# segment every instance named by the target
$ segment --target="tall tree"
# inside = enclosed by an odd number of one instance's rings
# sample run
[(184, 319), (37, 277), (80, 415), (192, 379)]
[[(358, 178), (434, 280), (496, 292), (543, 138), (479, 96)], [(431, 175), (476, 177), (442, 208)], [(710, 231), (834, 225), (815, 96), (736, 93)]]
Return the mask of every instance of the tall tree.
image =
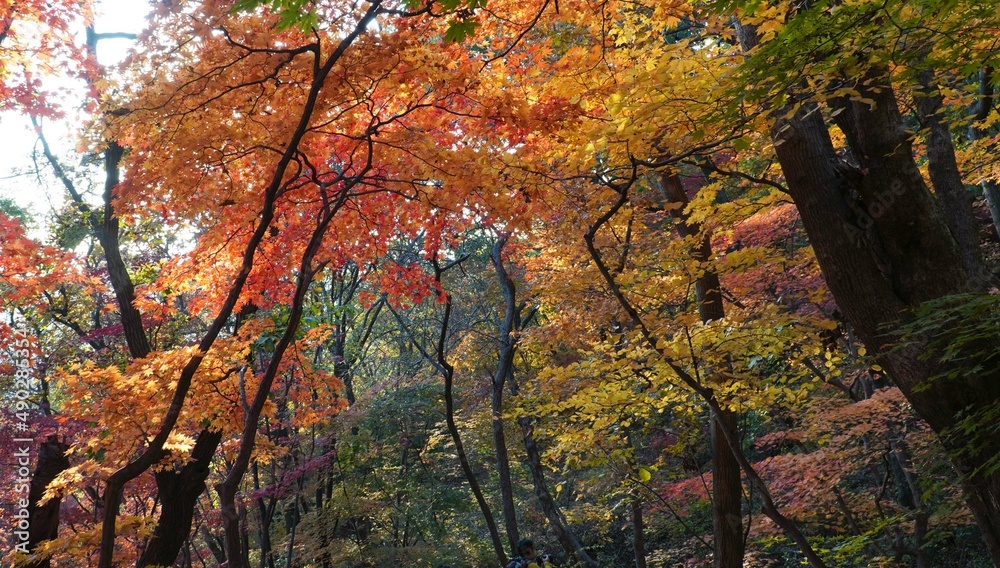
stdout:
[[(713, 520), (715, 553), (714, 562), (716, 568), (740, 568), (743, 564), (744, 550), (742, 512), (742, 502), (743, 496), (740, 466), (720, 429), (724, 428), (738, 434), (738, 414), (731, 409), (723, 407), (721, 414), (713, 414), (711, 430), (713, 486)], [(671, 213), (679, 237), (689, 242), (691, 258), (701, 263), (709, 263), (712, 258), (711, 234), (702, 231), (700, 224), (692, 221), (687, 211), (690, 201), (678, 173), (672, 171), (661, 174), (659, 183), (665, 202)], [(723, 320), (726, 316), (719, 275), (708, 265), (700, 269), (700, 275), (695, 282), (695, 294), (700, 319), (704, 324)]]

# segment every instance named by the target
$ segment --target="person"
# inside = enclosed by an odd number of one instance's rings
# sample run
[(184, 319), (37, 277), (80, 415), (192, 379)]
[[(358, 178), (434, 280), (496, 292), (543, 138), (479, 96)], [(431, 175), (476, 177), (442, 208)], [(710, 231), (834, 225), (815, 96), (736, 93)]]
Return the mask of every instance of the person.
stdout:
[(531, 539), (523, 538), (517, 544), (517, 556), (509, 561), (504, 568), (544, 568), (553, 566), (549, 555), (538, 555), (535, 549), (534, 543)]

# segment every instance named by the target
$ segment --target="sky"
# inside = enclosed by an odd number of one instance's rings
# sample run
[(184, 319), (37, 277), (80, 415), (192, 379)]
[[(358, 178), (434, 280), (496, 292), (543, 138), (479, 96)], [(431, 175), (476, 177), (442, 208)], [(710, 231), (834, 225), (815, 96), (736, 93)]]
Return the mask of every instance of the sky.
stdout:
[[(32, 154), (37, 145), (37, 139), (27, 117), (9, 112), (0, 114), (0, 197), (12, 199), (20, 206), (32, 211), (40, 220), (53, 208), (62, 204), (64, 191), (50, 174), (40, 180), (33, 174), (26, 174), (34, 169), (32, 162)], [(120, 32), (139, 33), (145, 26), (145, 18), (149, 10), (149, 3), (143, 0), (98, 0), (95, 17), (95, 32), (100, 33)], [(71, 125), (48, 122), (45, 127), (46, 136), (56, 153), (64, 156), (77, 145), (72, 133), (80, 131)], [(99, 41), (97, 59), (103, 65), (112, 65), (124, 59), (132, 43), (129, 39), (107, 39)], [(31, 231), (33, 235), (40, 236), (43, 227), (35, 226)], [(78, 160), (80, 156), (76, 155), (72, 158)], [(39, 153), (39, 160), (45, 160)]]

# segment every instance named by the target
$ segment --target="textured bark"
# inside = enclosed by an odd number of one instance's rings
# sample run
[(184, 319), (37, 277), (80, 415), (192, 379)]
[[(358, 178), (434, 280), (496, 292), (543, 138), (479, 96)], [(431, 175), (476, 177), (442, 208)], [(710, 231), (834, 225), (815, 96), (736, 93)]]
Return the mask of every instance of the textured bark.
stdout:
[(160, 505), (160, 514), (153, 534), (137, 563), (137, 568), (149, 566), (172, 566), (190, 533), (196, 504), (206, 487), (205, 482), (211, 470), (210, 465), (216, 449), (221, 440), (221, 432), (203, 430), (199, 435), (190, 456), (190, 461), (178, 470), (165, 470), (156, 472), (155, 477)]
[(968, 274), (974, 278), (986, 279), (979, 248), (980, 242), (977, 222), (974, 215), (972, 194), (967, 191), (958, 167), (950, 127), (942, 118), (943, 106), (942, 98), (932, 71), (926, 70), (919, 74), (921, 90), (915, 96), (915, 105), (923, 125), (927, 129), (926, 148), (930, 178), (944, 217), (959, 248)]
[(714, 416), (711, 425), (711, 438), (713, 457), (713, 522), (715, 557), (714, 562), (715, 568), (742, 568), (745, 551), (742, 520), (742, 490), (740, 466), (719, 426), (729, 428), (733, 433), (738, 433), (737, 414), (728, 410)]
[[(879, 91), (865, 94), (876, 102), (873, 108), (858, 102), (846, 103), (837, 123), (845, 133), (860, 168), (846, 170), (839, 159), (819, 110), (805, 102), (791, 118), (777, 120), (772, 133), (779, 162), (825, 278), (842, 313), (914, 407), (940, 437), (963, 479), (967, 500), (982, 531), (994, 562), (1000, 565), (1000, 474), (985, 474), (980, 468), (1000, 447), (1000, 438), (981, 451), (973, 452), (951, 433), (960, 412), (983, 410), (1000, 400), (1000, 369), (987, 369), (973, 376), (950, 363), (925, 358), (926, 345), (895, 346), (898, 326), (908, 318), (908, 309), (927, 301), (953, 294), (978, 291), (979, 281), (968, 273), (960, 249), (919, 174), (891, 87), (875, 82)], [(956, 378), (932, 380), (956, 370)]]
[[(60, 521), (59, 512), (62, 497), (56, 497), (41, 505), (39, 503), (46, 488), (60, 473), (71, 466), (66, 454), (69, 445), (60, 442), (56, 436), (51, 436), (39, 446), (36, 468), (32, 474), (29, 489), (29, 527), (28, 550), (33, 551), (44, 541), (56, 538)], [(47, 558), (24, 565), (28, 568), (49, 568), (51, 561)]]
[[(711, 421), (713, 516), (714, 568), (742, 568), (745, 551), (742, 522), (742, 483), (740, 466), (725, 437), (720, 431), (720, 423), (734, 433), (739, 432), (736, 413), (728, 410), (713, 414)], [(681, 238), (694, 240), (689, 253), (691, 257), (701, 263), (710, 262), (712, 255), (710, 235), (702, 231), (699, 224), (691, 222), (685, 210), (689, 200), (680, 178), (676, 173), (668, 172), (661, 175), (660, 184), (665, 200), (672, 205), (670, 209), (676, 231)], [(716, 272), (703, 265), (703, 274), (695, 281), (695, 291), (701, 321), (705, 323), (725, 318), (725, 314), (720, 281)]]
[[(851, 248), (854, 253), (867, 248), (878, 262), (894, 296), (910, 306), (948, 294), (972, 289), (960, 246), (952, 235), (938, 205), (924, 182), (913, 156), (911, 135), (905, 129), (891, 85), (875, 76), (866, 78), (867, 86), (858, 85), (860, 95), (873, 101), (870, 105), (859, 100), (839, 101), (840, 112), (834, 120), (845, 134), (852, 154), (860, 167), (840, 185), (840, 196), (854, 198), (855, 225), (863, 230), (871, 245)], [(796, 143), (778, 145), (779, 158), (795, 150)], [(793, 199), (805, 188), (789, 186)], [(828, 154), (830, 168), (839, 162), (835, 154)], [(822, 136), (829, 138), (822, 120), (817, 116)], [(822, 181), (827, 185), (839, 180), (835, 176)], [(957, 271), (942, 272), (941, 267), (957, 267)], [(827, 152), (827, 148), (816, 146), (817, 151)]]

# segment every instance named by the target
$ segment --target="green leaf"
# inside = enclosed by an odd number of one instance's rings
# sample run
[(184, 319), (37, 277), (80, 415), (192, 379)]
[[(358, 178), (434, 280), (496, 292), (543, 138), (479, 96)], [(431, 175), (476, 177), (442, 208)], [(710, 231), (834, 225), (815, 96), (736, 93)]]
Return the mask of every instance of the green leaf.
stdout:
[(480, 23), (473, 20), (467, 20), (463, 21), (454, 21), (450, 23), (449, 27), (444, 36), (444, 42), (462, 43), (467, 37), (474, 35), (476, 28), (480, 26)]
[(644, 467), (639, 467), (639, 479), (643, 482), (649, 482), (651, 478), (651, 473), (648, 469)]
[(297, 27), (305, 32), (318, 26), (318, 17), (314, 11), (306, 8), (308, 0), (236, 0), (229, 13), (252, 12), (261, 6), (267, 6), (271, 11), (279, 16), (277, 28), (283, 30)]

